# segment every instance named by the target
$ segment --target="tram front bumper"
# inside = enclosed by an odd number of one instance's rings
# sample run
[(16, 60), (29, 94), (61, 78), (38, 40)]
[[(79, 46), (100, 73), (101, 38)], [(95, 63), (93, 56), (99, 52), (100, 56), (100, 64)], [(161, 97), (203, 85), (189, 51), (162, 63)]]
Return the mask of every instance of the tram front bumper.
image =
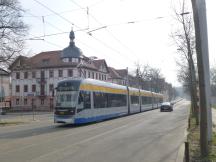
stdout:
[(70, 115), (54, 115), (54, 123), (61, 123), (70, 124), (74, 124), (74, 117)]

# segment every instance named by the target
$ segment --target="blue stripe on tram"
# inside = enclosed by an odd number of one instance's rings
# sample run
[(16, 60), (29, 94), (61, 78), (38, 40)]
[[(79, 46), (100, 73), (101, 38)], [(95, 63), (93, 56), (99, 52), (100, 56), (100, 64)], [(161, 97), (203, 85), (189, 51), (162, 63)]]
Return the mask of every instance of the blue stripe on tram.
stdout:
[(75, 118), (75, 119), (74, 123), (77, 124), (86, 123), (91, 122), (100, 121), (111, 118), (120, 116), (126, 114), (124, 113), (117, 113), (115, 114), (103, 115), (94, 117), (84, 118)]

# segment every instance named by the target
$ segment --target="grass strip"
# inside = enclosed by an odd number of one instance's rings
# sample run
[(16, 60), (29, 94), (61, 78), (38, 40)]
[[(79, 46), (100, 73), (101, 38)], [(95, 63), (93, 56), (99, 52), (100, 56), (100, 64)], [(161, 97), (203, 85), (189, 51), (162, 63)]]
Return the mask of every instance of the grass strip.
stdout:
[(216, 162), (216, 132), (213, 132), (212, 136), (212, 140), (209, 144), (209, 152), (208, 156), (204, 157), (201, 156), (200, 151), (200, 130), (199, 125), (196, 125), (196, 121), (194, 117), (191, 114), (190, 116), (190, 121), (189, 119), (190, 124), (190, 128), (188, 128), (188, 136), (187, 138), (189, 143), (190, 159), (191, 162)]

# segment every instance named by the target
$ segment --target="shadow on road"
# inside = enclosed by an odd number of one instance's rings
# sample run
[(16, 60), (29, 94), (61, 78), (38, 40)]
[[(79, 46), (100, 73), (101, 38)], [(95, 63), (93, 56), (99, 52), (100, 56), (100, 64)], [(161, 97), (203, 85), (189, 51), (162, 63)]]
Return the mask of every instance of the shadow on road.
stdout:
[(0, 133), (0, 139), (9, 139), (22, 138), (34, 136), (45, 134), (47, 134), (55, 132), (62, 131), (68, 129), (73, 129), (81, 127), (83, 127), (95, 124), (97, 123), (90, 123), (88, 124), (79, 124), (81, 125), (68, 124), (54, 125), (44, 126), (33, 128), (31, 128), (23, 130), (18, 130), (11, 132), (4, 133)]

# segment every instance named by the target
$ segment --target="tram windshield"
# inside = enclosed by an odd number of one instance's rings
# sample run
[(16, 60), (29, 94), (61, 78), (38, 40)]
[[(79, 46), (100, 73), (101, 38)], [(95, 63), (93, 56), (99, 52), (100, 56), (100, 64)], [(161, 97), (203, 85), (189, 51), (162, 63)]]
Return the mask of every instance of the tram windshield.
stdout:
[(57, 92), (62, 92), (65, 91), (63, 92), (68, 91), (78, 91), (79, 90), (80, 82), (81, 81), (79, 81), (75, 80), (77, 81), (65, 81), (58, 83), (57, 90), (56, 88)]
[(78, 91), (69, 91), (65, 92), (57, 92), (56, 105), (57, 107), (61, 107), (68, 108), (75, 107), (77, 102), (78, 95)]
[(66, 81), (64, 82), (60, 82), (57, 87), (56, 90), (57, 90), (56, 99), (56, 105), (57, 107), (61, 107), (68, 108), (75, 107), (77, 102), (79, 89), (80, 83), (80, 81)]

